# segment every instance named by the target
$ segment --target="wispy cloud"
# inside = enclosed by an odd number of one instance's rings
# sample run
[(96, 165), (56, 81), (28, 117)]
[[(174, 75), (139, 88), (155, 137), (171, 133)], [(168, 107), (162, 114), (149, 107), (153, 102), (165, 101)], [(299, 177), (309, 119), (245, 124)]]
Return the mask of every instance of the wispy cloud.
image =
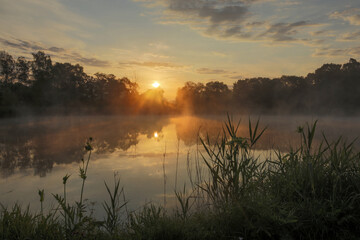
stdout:
[(302, 4), (302, 2), (300, 1), (284, 0), (280, 1), (274, 3), (280, 7), (296, 6)]
[(59, 52), (57, 53), (62, 52), (66, 51), (65, 50), (64, 48), (55, 47), (51, 47), (47, 49), (52, 52)]
[(336, 11), (330, 14), (330, 18), (337, 19), (341, 19), (348, 22), (353, 25), (360, 25), (360, 8), (353, 8), (342, 11)]
[(245, 22), (250, 16), (249, 7), (253, 1), (225, 1), (227, 0), (220, 1), (188, 0), (167, 0), (162, 1), (165, 5), (164, 15), (161, 21), (164, 23), (181, 24), (186, 24), (196, 30), (201, 32), (204, 35), (212, 37), (225, 38), (229, 38), (234, 37), (240, 39), (248, 38), (250, 34), (243, 31), (243, 26)]
[(197, 70), (196, 68), (196, 73), (206, 75), (221, 75), (221, 78), (229, 79), (233, 79), (238, 80), (243, 78), (243, 77), (239, 72), (235, 71), (228, 70), (216, 68), (198, 68)]
[(356, 32), (347, 33), (341, 36), (342, 37), (338, 40), (343, 41), (356, 41), (360, 39), (360, 31), (354, 31)]
[(229, 72), (222, 69), (216, 69), (204, 68), (200, 68), (196, 70), (197, 73), (202, 74), (225, 74)]
[(231, 4), (216, 4), (216, 2), (196, 0), (170, 0), (168, 3), (168, 10), (181, 14), (187, 15), (191, 15), (199, 20), (204, 20), (208, 22), (212, 25), (215, 25), (227, 22), (239, 22), (243, 21), (245, 17), (248, 12), (248, 7), (243, 5), (243, 3), (239, 2), (231, 2)]
[(153, 42), (155, 43), (150, 43), (149, 46), (154, 49), (159, 50), (165, 50), (169, 49), (169, 46), (161, 42)]
[(46, 50), (46, 48), (35, 42), (31, 42), (19, 39), (10, 40), (2, 38), (0, 38), (0, 41), (4, 46), (17, 49), (28, 51), (30, 50), (33, 51)]
[(171, 57), (169, 56), (160, 54), (149, 52), (144, 53), (142, 56), (144, 59), (167, 59)]
[(127, 62), (119, 62), (120, 66), (127, 67), (137, 66), (151, 68), (159, 68), (174, 69), (183, 68), (186, 66), (167, 62), (161, 62), (147, 61), (143, 62), (137, 61), (129, 61)]
[(244, 78), (243, 75), (230, 75), (226, 77), (228, 77), (228, 78), (236, 80), (239, 80)]
[(48, 47), (41, 43), (32, 41), (28, 41), (19, 39), (8, 39), (0, 38), (0, 44), (7, 48), (11, 48), (15, 50), (21, 50), (22, 53), (29, 54), (33, 52), (42, 51), (54, 58), (65, 60), (77, 63), (81, 63), (86, 66), (103, 67), (107, 67), (111, 66), (109, 61), (99, 59), (95, 57), (88, 57), (74, 50), (66, 49), (59, 47), (54, 46)]
[(336, 35), (334, 30), (327, 30), (321, 29), (323, 30), (313, 31), (315, 32), (310, 32), (310, 35), (317, 37), (334, 37)]
[(39, 0), (18, 0), (14, 1), (8, 0), (0, 0), (0, 22), (5, 23), (0, 25), (0, 34), (3, 38), (5, 35), (14, 36), (19, 39), (30, 39), (33, 41), (39, 41), (52, 45), (67, 47), (77, 47), (84, 46), (84, 39), (89, 37), (92, 33), (88, 29), (97, 29), (101, 26), (97, 22), (84, 16), (72, 11), (72, 9), (65, 5), (63, 1), (57, 0), (49, 0), (45, 1)]
[(360, 46), (356, 46), (358, 47), (340, 48), (329, 48), (331, 47), (323, 48), (318, 48), (313, 55), (313, 56), (320, 57), (355, 57), (355, 58), (359, 56), (360, 54)]
[(88, 66), (101, 67), (110, 67), (111, 65), (111, 63), (109, 61), (103, 60), (93, 57), (85, 57), (81, 54), (76, 52), (73, 52), (69, 54), (68, 55), (70, 59), (74, 59), (76, 61), (84, 64)]
[[(155, 0), (159, 5), (146, 5), (147, 7), (162, 6), (162, 14), (158, 21), (164, 24), (179, 24), (188, 25), (193, 29), (208, 37), (219, 39), (235, 41), (255, 41), (278, 42), (297, 42), (301, 43), (305, 37), (299, 35), (310, 35), (306, 28), (312, 27), (313, 28), (319, 25), (315, 23), (307, 20), (297, 21), (285, 21), (272, 17), (268, 19), (259, 19), (252, 10), (252, 5), (264, 2), (272, 3), (277, 6), (285, 7), (300, 5), (299, 1), (288, 1), (252, 0)], [(150, 3), (146, 0), (135, 0), (139, 2)]]
[(219, 57), (227, 57), (228, 55), (224, 53), (215, 51), (213, 51), (210, 53), (214, 56)]
[(279, 23), (273, 24), (269, 26), (267, 31), (260, 35), (260, 37), (267, 36), (275, 41), (283, 42), (284, 41), (288, 41), (286, 42), (292, 41), (296, 41), (295, 35), (298, 33), (298, 30), (304, 27), (314, 26), (315, 24), (310, 23), (306, 21), (297, 21), (299, 22), (289, 23)]

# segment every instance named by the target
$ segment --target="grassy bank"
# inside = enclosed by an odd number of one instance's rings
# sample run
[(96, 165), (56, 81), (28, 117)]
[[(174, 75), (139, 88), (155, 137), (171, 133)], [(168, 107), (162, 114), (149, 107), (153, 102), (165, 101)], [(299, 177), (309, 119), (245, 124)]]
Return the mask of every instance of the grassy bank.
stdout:
[[(249, 121), (249, 133), (247, 137), (238, 136), (238, 126), (229, 117), (224, 125), (223, 133), (215, 143), (206, 138), (201, 140), (203, 146), (202, 157), (208, 174), (197, 173), (197, 183), (192, 185), (191, 189), (184, 188), (175, 192), (177, 208), (170, 210), (158, 205), (146, 205), (134, 212), (129, 212), (126, 208), (126, 199), (119, 180), (116, 176), (113, 184), (105, 183), (109, 198), (103, 205), (106, 217), (100, 221), (95, 219), (83, 199), (83, 194), (86, 189), (87, 171), (92, 151), (91, 138), (86, 144), (87, 158), (82, 160), (79, 172), (82, 182), (78, 201), (71, 203), (67, 202), (66, 193), (68, 174), (63, 179), (64, 192), (60, 195), (53, 195), (59, 205), (53, 209), (33, 213), (15, 204), (12, 208), (1, 208), (0, 219), (0, 233), (2, 239), (242, 239), (360, 239), (360, 231), (358, 227), (360, 223), (360, 153), (353, 149), (352, 145), (341, 141), (329, 142), (324, 135), (322, 145), (312, 146), (317, 124), (300, 126), (297, 130), (302, 140), (301, 145), (284, 153), (273, 150), (273, 158), (261, 162), (254, 154), (253, 148), (266, 129), (259, 129), (259, 123), (253, 124)], [(39, 190), (40, 205), (44, 200), (44, 192)]]

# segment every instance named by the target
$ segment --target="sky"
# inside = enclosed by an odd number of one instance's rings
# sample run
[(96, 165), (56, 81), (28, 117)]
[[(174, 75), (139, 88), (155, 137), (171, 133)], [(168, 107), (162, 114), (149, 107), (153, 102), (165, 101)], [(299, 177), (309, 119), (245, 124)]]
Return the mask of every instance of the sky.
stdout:
[(31, 54), (40, 50), (50, 55), (54, 62), (68, 62), (82, 65), (86, 73), (93, 74), (97, 72), (112, 73), (119, 77), (126, 77), (138, 83), (141, 91), (151, 88), (151, 84), (155, 81), (160, 83), (168, 99), (174, 99), (176, 90), (188, 81), (198, 82), (221, 81), (231, 86), (237, 80), (252, 77), (279, 77), (283, 75), (305, 76), (325, 63), (346, 63), (351, 57), (360, 60), (360, 0), (354, 0), (123, 0), (0, 0), (0, 50), (4, 50), (15, 57), (22, 56), (31, 58)]

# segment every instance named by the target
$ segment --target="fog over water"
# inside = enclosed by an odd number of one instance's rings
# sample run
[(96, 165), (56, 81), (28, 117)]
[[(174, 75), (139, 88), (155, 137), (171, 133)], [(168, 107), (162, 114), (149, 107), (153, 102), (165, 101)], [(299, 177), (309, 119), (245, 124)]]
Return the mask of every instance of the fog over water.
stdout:
[[(165, 165), (167, 203), (170, 207), (174, 196), (175, 180), (177, 171), (177, 189), (182, 188), (185, 182), (190, 188), (189, 175), (195, 180), (194, 170), (200, 166), (203, 173), (202, 160), (197, 150), (203, 151), (198, 136), (204, 137), (208, 134), (213, 143), (221, 132), (226, 116), (179, 116), (175, 117), (123, 116), (87, 116), (41, 117), (34, 117), (7, 119), (0, 119), (0, 203), (10, 206), (17, 201), (24, 205), (31, 204), (31, 209), (38, 210), (40, 206), (38, 199), (38, 189), (45, 189), (45, 201), (48, 209), (56, 204), (51, 194), (63, 193), (62, 177), (66, 174), (71, 174), (67, 187), (70, 201), (78, 200), (80, 192), (81, 182), (78, 172), (81, 158), (85, 157), (84, 144), (88, 137), (94, 137), (94, 153), (91, 158), (85, 189), (85, 196), (95, 209), (101, 208), (101, 202), (107, 198), (104, 180), (111, 184), (114, 172), (119, 176), (131, 209), (135, 209), (149, 201), (162, 203), (164, 191), (164, 174), (163, 169)], [(318, 120), (317, 133), (315, 137), (315, 144), (320, 144), (323, 131), (331, 142), (341, 136), (349, 142), (355, 139), (360, 133), (360, 117), (261, 116), (260, 128), (267, 126), (267, 129), (255, 148), (262, 159), (270, 155), (270, 148), (286, 152), (291, 146), (295, 147), (299, 145), (300, 137), (296, 132), (296, 128)], [(248, 116), (233, 116), (235, 123), (240, 119), (239, 136), (248, 137)], [(255, 124), (257, 116), (251, 117)], [(354, 145), (359, 148), (359, 140)]]

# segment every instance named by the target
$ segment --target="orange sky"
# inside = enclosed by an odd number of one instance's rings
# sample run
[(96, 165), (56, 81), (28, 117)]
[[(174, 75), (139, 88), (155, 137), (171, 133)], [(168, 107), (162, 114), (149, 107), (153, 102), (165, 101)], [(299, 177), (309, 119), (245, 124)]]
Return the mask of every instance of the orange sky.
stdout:
[(186, 81), (203, 82), (216, 80), (226, 82), (230, 87), (236, 80), (248, 77), (277, 77), (283, 75), (305, 75), (327, 62), (344, 63), (351, 57), (359, 60), (360, 50), (360, 2), (356, 0), (318, 0), (314, 1), (296, 0), (149, 0), (76, 0), (0, 0), (0, 48), (15, 56), (29, 56), (40, 49), (51, 55), (54, 61), (80, 63), (90, 75), (97, 72), (113, 73), (119, 77), (126, 76), (140, 85), (142, 92), (151, 87), (153, 81), (158, 81), (164, 90), (166, 98), (173, 99), (179, 86), (183, 86)]

